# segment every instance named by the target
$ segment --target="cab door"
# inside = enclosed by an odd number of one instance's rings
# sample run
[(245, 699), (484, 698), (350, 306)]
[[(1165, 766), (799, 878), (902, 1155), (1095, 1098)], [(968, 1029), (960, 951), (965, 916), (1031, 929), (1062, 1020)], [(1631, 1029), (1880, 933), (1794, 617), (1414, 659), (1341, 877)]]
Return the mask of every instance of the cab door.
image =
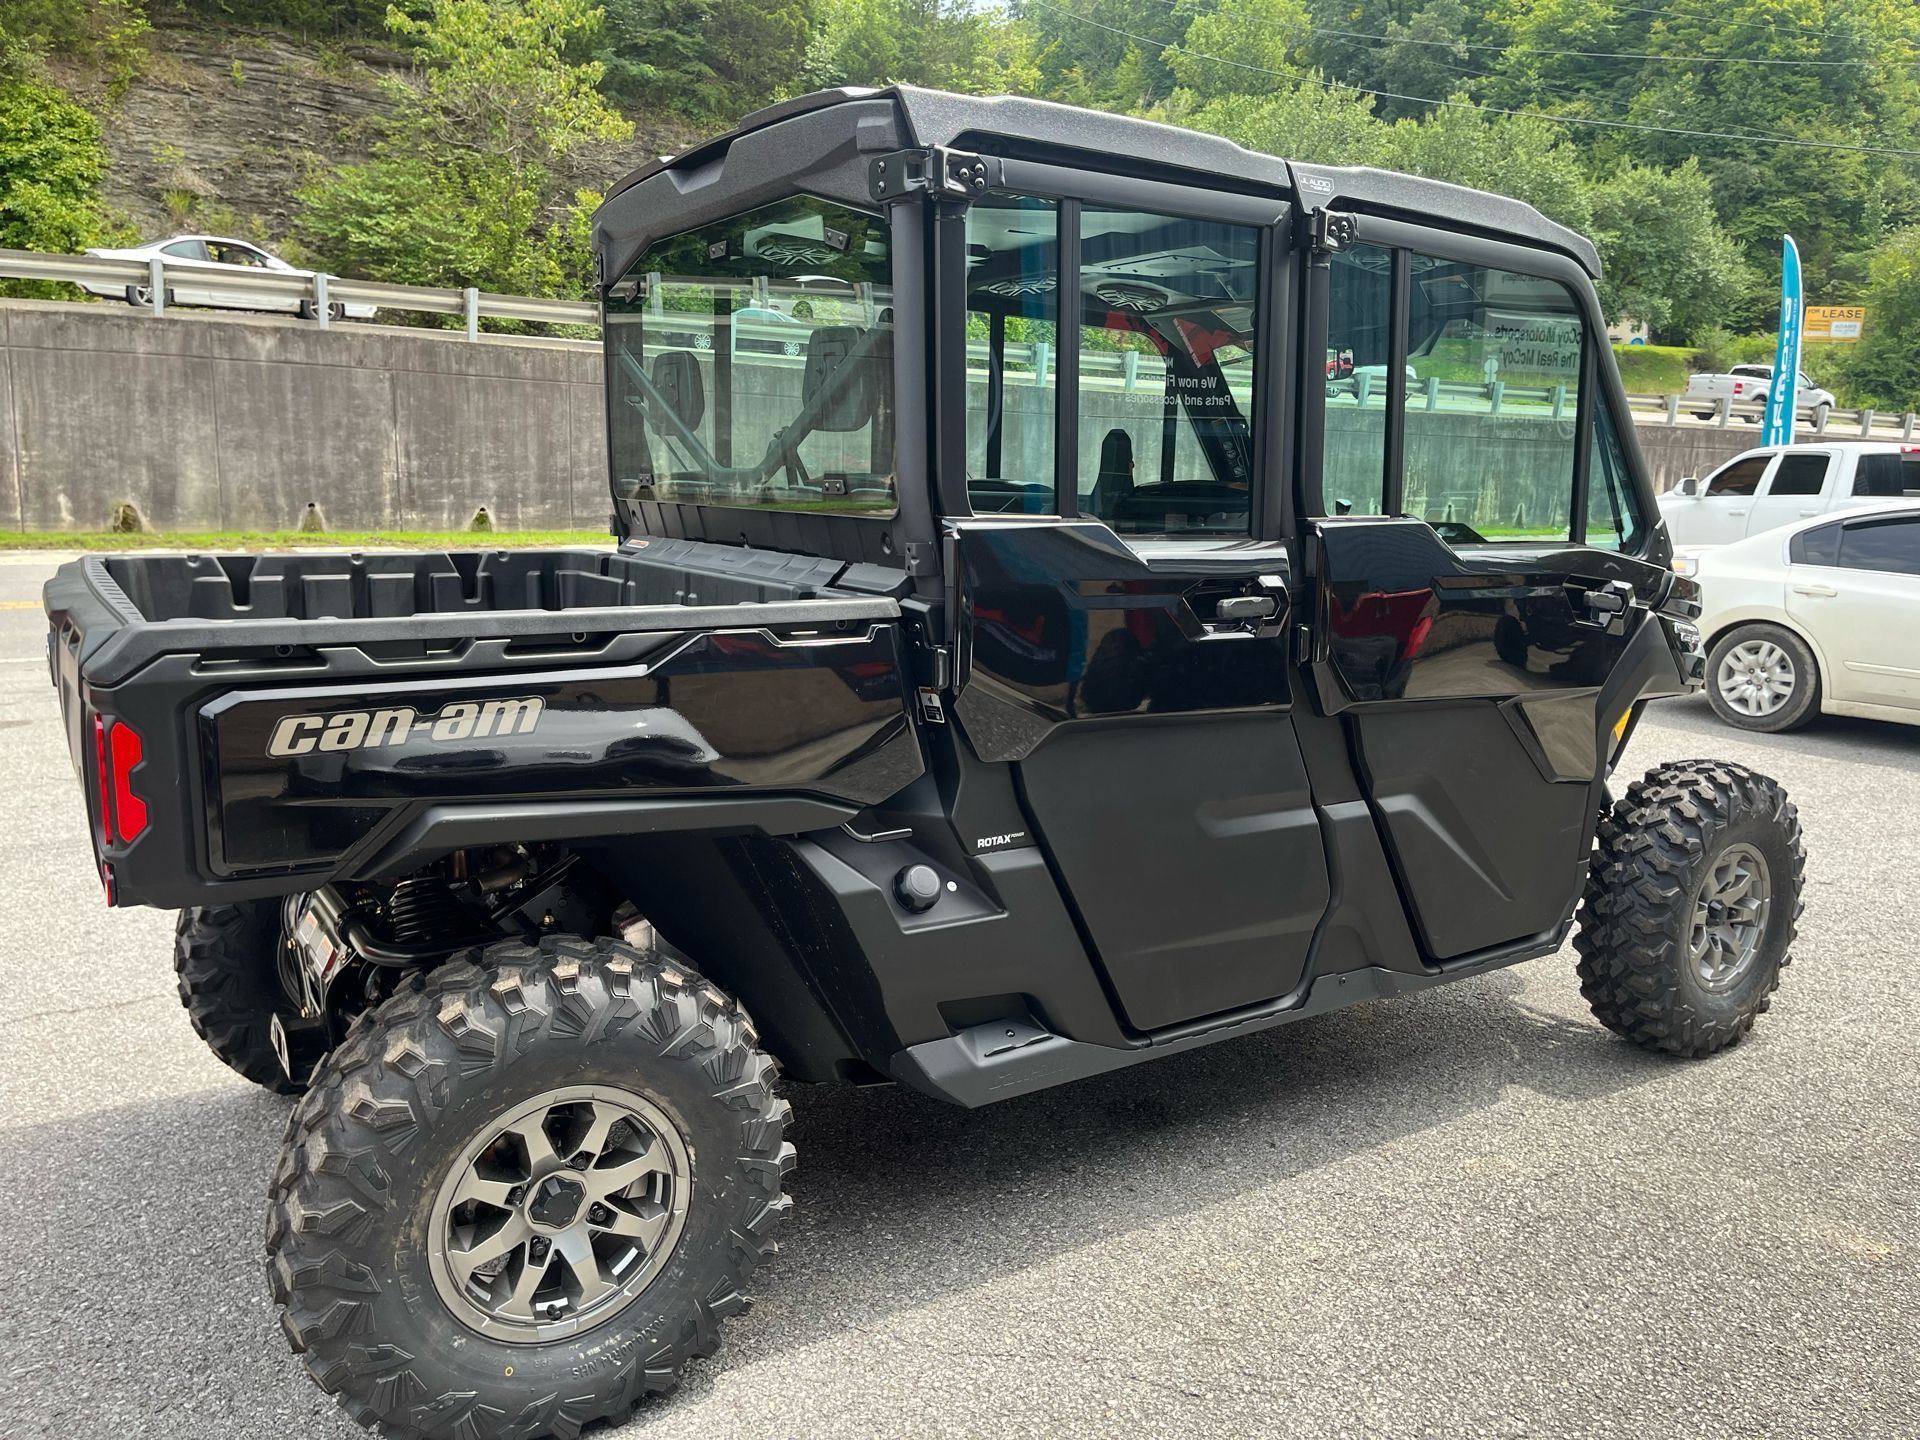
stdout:
[(1332, 888), (1319, 816), (1292, 713), (1297, 689), (1289, 651), (1295, 574), (1280, 522), (1280, 469), (1272, 462), (1288, 355), (1267, 353), (1262, 318), (1287, 296), (1286, 201), (1223, 195), (1008, 160), (1004, 182), (949, 220), (935, 250), (965, 275), (965, 313), (943, 313), (945, 354), (965, 351), (965, 391), (940, 408), (949, 554), (956, 593), (956, 692), (952, 720), (980, 760), (1010, 766), (1033, 834), (961, 837), (971, 847), (1038, 843), (1071, 905), (1128, 1025), (1144, 1033), (1282, 998), (1298, 990)]
[(1824, 500), (1837, 459), (1836, 452), (1796, 448), (1782, 452), (1766, 476), (1752, 503), (1745, 534), (1757, 534), (1819, 514), (1827, 506)]
[(1317, 253), (1307, 281), (1306, 354), (1384, 368), (1384, 394), (1330, 380), (1303, 390), (1299, 498), (1314, 585), (1304, 596), (1316, 706), (1340, 717), (1425, 958), (1440, 963), (1554, 935), (1579, 893), (1611, 730), (1628, 704), (1615, 680), (1631, 661), (1668, 579), (1631, 437), (1617, 426), (1625, 400), (1599, 349), (1604, 333), (1588, 281), (1571, 261), (1551, 254), (1361, 217), (1341, 250)]

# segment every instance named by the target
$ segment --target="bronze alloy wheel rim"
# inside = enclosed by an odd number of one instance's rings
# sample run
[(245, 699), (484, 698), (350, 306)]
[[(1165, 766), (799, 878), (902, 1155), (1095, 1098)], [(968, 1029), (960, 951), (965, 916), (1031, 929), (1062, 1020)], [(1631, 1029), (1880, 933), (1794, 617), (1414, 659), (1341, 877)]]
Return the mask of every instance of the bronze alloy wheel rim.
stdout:
[(691, 1159), (686, 1143), (665, 1112), (640, 1095), (610, 1086), (582, 1085), (557, 1089), (525, 1102), (485, 1127), (455, 1160), (437, 1194), (431, 1212), (429, 1257), (436, 1290), (455, 1316), (476, 1332), (510, 1343), (546, 1343), (592, 1329), (614, 1317), (642, 1294), (671, 1255), (683, 1229), (691, 1186)]

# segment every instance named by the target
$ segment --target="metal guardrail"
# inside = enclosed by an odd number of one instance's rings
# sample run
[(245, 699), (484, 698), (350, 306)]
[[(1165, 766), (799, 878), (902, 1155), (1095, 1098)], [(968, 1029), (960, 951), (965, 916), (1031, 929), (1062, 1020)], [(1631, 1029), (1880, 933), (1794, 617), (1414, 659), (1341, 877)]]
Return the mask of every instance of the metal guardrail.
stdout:
[(323, 274), (293, 275), (156, 257), (147, 262), (91, 256), (69, 256), (0, 249), (0, 277), (69, 283), (141, 303), (155, 315), (165, 315), (171, 291), (207, 288), (267, 302), (286, 302), (285, 309), (309, 306), (314, 323), (324, 328), (334, 317), (335, 307), (352, 304), (463, 317), (469, 339), (477, 338), (482, 318), (551, 324), (600, 325), (600, 307), (595, 303), (492, 294), (474, 288), (444, 289), (348, 280)]
[[(596, 303), (494, 294), (472, 288), (444, 289), (341, 279), (323, 274), (289, 275), (156, 257), (148, 262), (0, 249), (0, 277), (70, 283), (113, 297), (136, 298), (155, 315), (165, 315), (171, 290), (199, 288), (193, 283), (203, 279), (223, 292), (308, 307), (317, 326), (328, 326), (336, 306), (355, 305), (463, 317), (468, 339), (477, 339), (482, 318), (599, 327), (601, 311)], [(1677, 396), (1628, 396), (1636, 423), (1685, 428), (1728, 428), (1735, 422), (1759, 424), (1765, 404), (1719, 398), (1706, 413)], [(1430, 380), (1409, 389), (1409, 401), (1428, 409), (1445, 408), (1444, 399), (1478, 400), (1496, 413), (1510, 400), (1560, 416), (1570, 397), (1565, 387), (1523, 390), (1500, 382), (1480, 386)], [(1809, 422), (1801, 438), (1871, 438), (1915, 441), (1920, 419), (1913, 411), (1894, 416), (1871, 409), (1803, 411)], [(1128, 391), (1158, 382), (1151, 372), (1142, 375), (1140, 351), (1082, 353), (1081, 375)], [(1037, 384), (1045, 384), (1052, 361), (1048, 342), (1038, 341), (1006, 347), (1009, 370), (1024, 370)], [(1371, 376), (1350, 380), (1357, 403), (1368, 403)]]

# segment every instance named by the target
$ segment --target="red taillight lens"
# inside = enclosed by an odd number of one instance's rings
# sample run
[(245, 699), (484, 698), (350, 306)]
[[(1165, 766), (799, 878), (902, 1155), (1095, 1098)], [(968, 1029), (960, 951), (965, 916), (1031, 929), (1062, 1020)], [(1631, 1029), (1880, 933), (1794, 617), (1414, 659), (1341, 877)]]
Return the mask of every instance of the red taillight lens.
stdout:
[(107, 735), (114, 782), (113, 816), (115, 829), (122, 843), (131, 842), (145, 832), (148, 822), (147, 804), (133, 792), (131, 773), (143, 758), (143, 743), (137, 732), (123, 722), (116, 722)]
[(143, 834), (148, 824), (148, 806), (133, 790), (132, 772), (143, 760), (144, 746), (138, 732), (125, 723), (96, 716), (94, 721), (99, 790), (99, 822), (103, 845), (111, 845), (117, 839), (122, 843), (129, 843)]
[(93, 718), (97, 768), (98, 796), (98, 818), (102, 846), (110, 845), (113, 839), (112, 828), (111, 772), (109, 767), (105, 720), (97, 715)]

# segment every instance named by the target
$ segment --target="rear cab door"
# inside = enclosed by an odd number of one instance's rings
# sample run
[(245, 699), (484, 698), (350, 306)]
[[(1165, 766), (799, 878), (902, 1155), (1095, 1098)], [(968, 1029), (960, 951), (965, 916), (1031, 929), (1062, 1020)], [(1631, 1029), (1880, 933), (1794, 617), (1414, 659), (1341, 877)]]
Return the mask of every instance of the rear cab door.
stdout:
[(1829, 700), (1850, 704), (1920, 709), (1920, 628), (1913, 620), (1920, 612), (1920, 511), (1885, 514), (1862, 514), (1795, 534), (1788, 548), (1787, 610), (1793, 621), (1814, 639), (1827, 667), (1822, 677)]
[(1841, 455), (1837, 451), (1795, 447), (1782, 451), (1763, 479), (1751, 502), (1745, 534), (1757, 534), (1819, 514), (1829, 506), (1826, 497), (1834, 494), (1835, 474), (1841, 467)]
[[(1384, 364), (1388, 393), (1371, 403), (1329, 387), (1303, 394), (1297, 499), (1314, 583), (1307, 595), (1315, 708), (1339, 719), (1406, 900), (1424, 959), (1441, 966), (1558, 943), (1580, 887), (1611, 748), (1634, 703), (1652, 687), (1681, 685), (1661, 622), (1649, 612), (1669, 593), (1668, 548), (1651, 523), (1652, 502), (1588, 277), (1565, 255), (1359, 215), (1342, 249), (1315, 252), (1307, 280), (1305, 357), (1352, 351), (1355, 365)], [(1748, 461), (1751, 494), (1773, 457)]]

